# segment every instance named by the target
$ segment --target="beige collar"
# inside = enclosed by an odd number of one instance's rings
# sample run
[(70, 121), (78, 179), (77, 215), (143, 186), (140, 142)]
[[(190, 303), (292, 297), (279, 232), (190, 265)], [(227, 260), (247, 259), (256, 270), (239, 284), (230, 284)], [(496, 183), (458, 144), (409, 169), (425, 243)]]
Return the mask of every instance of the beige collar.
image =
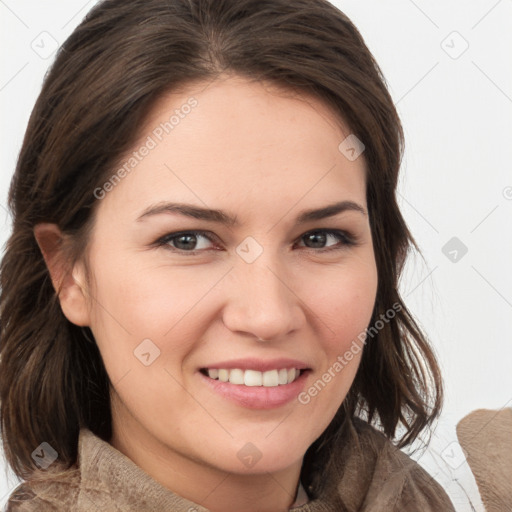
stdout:
[[(377, 510), (411, 511), (411, 504), (422, 503), (422, 512), (455, 511), (442, 487), (415, 462), (393, 446), (383, 435), (361, 420), (355, 421), (347, 426), (347, 435), (333, 443), (330, 461), (324, 461), (308, 476), (310, 481), (309, 496), (300, 482), (295, 501), (291, 508), (296, 512), (331, 512), (335, 510), (359, 511), (365, 506)], [(137, 512), (149, 512), (157, 510), (208, 512), (206, 508), (180, 497), (154, 480), (126, 456), (88, 430), (81, 429), (79, 443), (79, 455), (81, 478), (77, 484), (75, 502), (68, 508), (81, 512), (90, 511), (92, 501), (98, 510), (111, 510), (115, 507), (119, 510)], [(71, 492), (63, 491), (55, 502), (63, 499)], [(41, 490), (41, 494), (53, 492), (45, 486)]]

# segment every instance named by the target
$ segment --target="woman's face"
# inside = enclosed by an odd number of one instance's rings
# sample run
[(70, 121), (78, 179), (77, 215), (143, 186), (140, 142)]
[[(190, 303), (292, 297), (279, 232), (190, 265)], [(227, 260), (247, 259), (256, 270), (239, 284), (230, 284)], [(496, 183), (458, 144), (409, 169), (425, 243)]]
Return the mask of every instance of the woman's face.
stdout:
[[(100, 197), (88, 253), (91, 275), (87, 317), (112, 383), (113, 431), (112, 445), (122, 447), (144, 469), (161, 462), (188, 468), (205, 467), (237, 474), (275, 472), (299, 463), (308, 447), (325, 430), (352, 385), (361, 357), (361, 335), (370, 321), (376, 295), (377, 274), (366, 202), (364, 157), (340, 144), (349, 135), (326, 106), (313, 98), (301, 98), (233, 76), (162, 97), (142, 127), (140, 139), (112, 174), (112, 179), (94, 194)], [(321, 213), (327, 206), (341, 203), (341, 208)]]

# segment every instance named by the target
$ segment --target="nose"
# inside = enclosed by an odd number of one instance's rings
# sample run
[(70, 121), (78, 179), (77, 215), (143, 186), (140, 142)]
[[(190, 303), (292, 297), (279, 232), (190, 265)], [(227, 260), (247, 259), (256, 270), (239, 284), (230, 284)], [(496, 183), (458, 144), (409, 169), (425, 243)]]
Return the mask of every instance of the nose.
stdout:
[(277, 258), (261, 255), (256, 261), (249, 263), (238, 261), (229, 276), (226, 293), (229, 298), (225, 305), (223, 312), (223, 321), (225, 326), (234, 333), (247, 336), (264, 341), (272, 341), (281, 339), (301, 328), (305, 321), (305, 317), (302, 302), (293, 289), (293, 276), (278, 263)]

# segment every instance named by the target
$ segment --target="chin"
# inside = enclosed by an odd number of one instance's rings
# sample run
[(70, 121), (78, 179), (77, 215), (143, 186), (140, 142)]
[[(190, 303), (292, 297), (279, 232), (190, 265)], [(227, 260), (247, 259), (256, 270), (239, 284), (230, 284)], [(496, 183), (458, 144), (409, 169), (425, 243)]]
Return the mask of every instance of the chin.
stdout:
[[(241, 441), (230, 441), (230, 446), (220, 450), (218, 454), (212, 461), (220, 470), (235, 474), (262, 474), (279, 472), (302, 460), (303, 456), (313, 441), (297, 439), (290, 440), (286, 435), (280, 435), (276, 432), (269, 435), (267, 433), (245, 438)], [(231, 453), (229, 457), (225, 457), (227, 453)], [(222, 467), (218, 464), (223, 460)]]

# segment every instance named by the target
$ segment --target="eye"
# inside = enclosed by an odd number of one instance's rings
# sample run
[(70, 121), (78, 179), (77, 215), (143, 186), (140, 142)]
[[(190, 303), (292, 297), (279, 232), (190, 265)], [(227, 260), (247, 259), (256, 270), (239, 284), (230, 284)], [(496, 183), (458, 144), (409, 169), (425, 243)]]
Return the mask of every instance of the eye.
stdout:
[(166, 245), (172, 250), (176, 249), (176, 250), (184, 252), (194, 253), (199, 250), (204, 250), (205, 246), (204, 241), (202, 244), (197, 241), (203, 239), (213, 243), (213, 238), (202, 231), (190, 231), (188, 232), (172, 233), (164, 236), (156, 243), (159, 245)]
[[(355, 245), (355, 239), (345, 231), (335, 230), (321, 229), (319, 230), (315, 230), (302, 235), (301, 239), (312, 245), (305, 245), (309, 249), (319, 249), (319, 252), (323, 252), (342, 249), (347, 246)], [(338, 242), (339, 243), (326, 246), (325, 244), (328, 242), (329, 238)]]
[[(208, 243), (213, 243), (215, 238), (212, 234), (202, 231), (186, 231), (167, 234), (156, 242), (156, 246), (163, 246), (171, 251), (184, 254), (193, 255), (208, 250)], [(306, 242), (305, 248), (313, 250), (315, 252), (324, 252), (336, 250), (342, 250), (348, 246), (356, 245), (356, 239), (345, 231), (324, 229), (318, 229), (308, 232), (301, 236), (299, 240)], [(333, 240), (338, 243), (326, 245), (329, 240)]]

